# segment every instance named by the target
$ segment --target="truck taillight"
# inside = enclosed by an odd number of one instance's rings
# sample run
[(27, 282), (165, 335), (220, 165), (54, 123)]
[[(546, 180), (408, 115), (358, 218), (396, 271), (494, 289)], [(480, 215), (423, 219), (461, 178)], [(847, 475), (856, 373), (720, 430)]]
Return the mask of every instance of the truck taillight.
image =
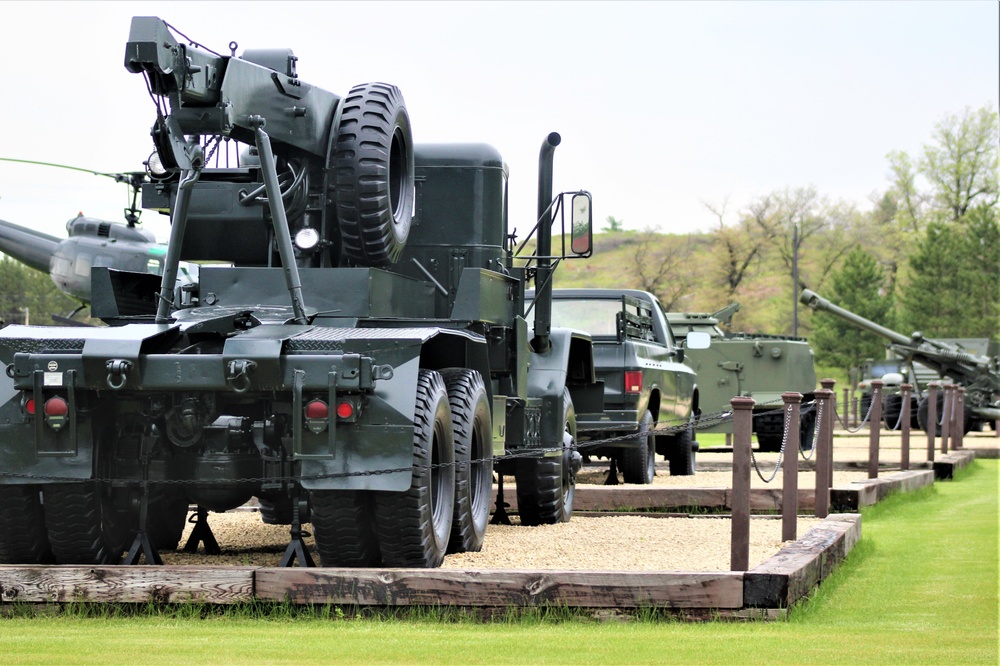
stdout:
[(307, 403), (304, 409), (307, 429), (316, 434), (323, 432), (328, 427), (329, 408), (326, 402), (316, 399)]
[(642, 390), (642, 371), (625, 371), (625, 393), (630, 394), (639, 394)]
[(67, 420), (69, 409), (67, 402), (62, 398), (58, 396), (54, 396), (46, 401), (43, 406), (43, 410), (45, 422), (48, 426), (57, 431), (61, 429)]
[(31, 415), (35, 415), (35, 403), (33, 398), (28, 398), (24, 404), (24, 409), (27, 414)]
[(341, 419), (347, 419), (351, 418), (354, 414), (354, 408), (352, 404), (347, 401), (342, 401), (337, 407), (337, 416)]

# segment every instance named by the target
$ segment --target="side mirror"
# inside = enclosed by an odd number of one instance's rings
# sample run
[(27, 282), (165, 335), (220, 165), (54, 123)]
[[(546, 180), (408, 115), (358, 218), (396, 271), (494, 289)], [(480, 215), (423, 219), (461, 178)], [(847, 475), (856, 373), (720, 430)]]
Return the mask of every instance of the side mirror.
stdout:
[(693, 331), (688, 333), (686, 340), (686, 347), (688, 350), (697, 349), (706, 349), (710, 348), (711, 342), (711, 337), (709, 333), (702, 331)]
[(591, 195), (585, 191), (572, 195), (571, 250), (573, 254), (583, 257), (590, 256), (592, 249), (592, 226)]

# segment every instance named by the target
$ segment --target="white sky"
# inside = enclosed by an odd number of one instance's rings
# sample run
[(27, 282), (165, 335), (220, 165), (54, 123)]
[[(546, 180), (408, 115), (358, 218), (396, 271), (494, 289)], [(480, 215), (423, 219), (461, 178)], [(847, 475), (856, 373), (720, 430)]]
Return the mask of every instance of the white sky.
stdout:
[[(0, 0), (0, 156), (66, 164), (101, 171), (137, 171), (152, 149), (148, 131), (156, 115), (141, 77), (123, 69), (124, 50), (132, 15), (159, 16), (196, 41), (224, 54), (233, 39), (243, 48), (292, 47), (301, 79), (342, 95), (358, 82), (383, 81), (398, 85), (405, 96), (416, 142), (483, 141), (498, 147), (511, 168), (511, 211), (517, 226), (527, 230), (535, 213), (538, 146), (550, 130), (561, 132), (564, 141), (555, 153), (555, 190), (591, 190), (597, 229), (609, 214), (623, 220), (626, 228), (681, 232), (711, 228), (716, 221), (701, 202), (720, 204), (728, 197), (730, 216), (753, 197), (786, 187), (815, 186), (821, 194), (867, 206), (869, 193), (888, 186), (886, 154), (895, 148), (917, 153), (943, 115), (998, 102), (1000, 71), (1000, 4), (994, 1), (902, 2), (401, 2), (304, 3), (282, 2), (13, 2)], [(0, 163), (0, 218), (63, 236), (65, 221), (81, 210), (91, 216), (120, 221), (126, 187), (85, 173)], [(160, 216), (146, 211), (144, 225), (165, 241), (169, 226)]]

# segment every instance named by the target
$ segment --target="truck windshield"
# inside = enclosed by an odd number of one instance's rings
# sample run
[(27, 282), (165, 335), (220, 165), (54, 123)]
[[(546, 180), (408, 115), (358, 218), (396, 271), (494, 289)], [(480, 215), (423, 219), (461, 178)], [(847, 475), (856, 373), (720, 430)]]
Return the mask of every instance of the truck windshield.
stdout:
[(617, 336), (616, 314), (622, 311), (622, 301), (615, 299), (583, 299), (561, 300), (555, 299), (552, 306), (552, 326), (577, 329), (590, 333), (593, 336)]

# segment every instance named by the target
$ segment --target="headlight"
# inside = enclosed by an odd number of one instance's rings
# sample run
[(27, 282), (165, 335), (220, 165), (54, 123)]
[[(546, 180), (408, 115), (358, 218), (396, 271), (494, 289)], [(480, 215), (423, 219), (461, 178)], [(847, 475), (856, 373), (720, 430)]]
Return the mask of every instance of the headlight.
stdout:
[(314, 249), (318, 244), (320, 240), (320, 235), (315, 229), (307, 227), (298, 231), (295, 236), (294, 241), (295, 245), (302, 251), (306, 251)]

